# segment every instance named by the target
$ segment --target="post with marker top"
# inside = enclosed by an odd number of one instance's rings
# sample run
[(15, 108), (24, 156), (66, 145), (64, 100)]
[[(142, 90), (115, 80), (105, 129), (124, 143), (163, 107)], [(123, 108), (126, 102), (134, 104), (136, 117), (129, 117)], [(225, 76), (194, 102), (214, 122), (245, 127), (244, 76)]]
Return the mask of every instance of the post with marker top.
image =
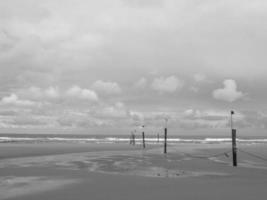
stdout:
[(236, 137), (236, 129), (232, 129), (232, 150), (233, 162), (233, 166), (236, 167), (237, 165), (237, 152)]
[(142, 126), (143, 128), (142, 136), (143, 144), (143, 148), (147, 147), (145, 145), (145, 136), (144, 129), (144, 125)]
[(233, 129), (233, 116), (235, 113), (232, 109), (230, 112), (230, 125), (232, 137), (232, 150), (233, 162), (233, 166), (236, 167), (237, 165), (237, 152), (236, 137), (236, 129)]
[(143, 146), (144, 149), (145, 147), (145, 134), (143, 130), (142, 134)]

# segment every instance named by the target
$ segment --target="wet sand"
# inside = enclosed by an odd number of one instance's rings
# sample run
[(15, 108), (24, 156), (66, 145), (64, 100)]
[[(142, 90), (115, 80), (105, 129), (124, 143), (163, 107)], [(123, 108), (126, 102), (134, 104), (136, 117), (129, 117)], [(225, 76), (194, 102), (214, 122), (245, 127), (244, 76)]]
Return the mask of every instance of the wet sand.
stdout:
[[(231, 148), (230, 144), (181, 144), (169, 147), (167, 156), (163, 154), (162, 145), (154, 145), (144, 150), (138, 144), (134, 147), (126, 144), (55, 144), (1, 144), (0, 149), (0, 199), (15, 199), (26, 200), (36, 199), (41, 200), (54, 199), (71, 200), (88, 199), (108, 199), (112, 200), (127, 199), (131, 200), (142, 199), (211, 199), (266, 199), (267, 193), (266, 187), (267, 183), (267, 162), (256, 157), (240, 152), (238, 154), (238, 168), (232, 167)], [(247, 145), (239, 148), (259, 155), (267, 157), (267, 145)]]

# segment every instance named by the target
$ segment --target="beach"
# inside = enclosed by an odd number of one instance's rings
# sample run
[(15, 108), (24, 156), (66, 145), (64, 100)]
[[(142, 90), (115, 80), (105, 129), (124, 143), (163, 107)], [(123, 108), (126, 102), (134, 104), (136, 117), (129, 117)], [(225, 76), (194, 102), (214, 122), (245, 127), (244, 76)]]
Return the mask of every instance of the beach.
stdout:
[[(140, 144), (134, 146), (124, 143), (103, 144), (69, 143), (30, 144), (20, 143), (1, 143), (0, 148), (0, 199), (18, 199), (22, 200), (41, 199), (73, 199), (77, 200), (81, 199), (108, 199), (112, 200), (127, 199), (131, 200), (142, 199), (227, 199), (266, 199), (267, 192), (266, 188), (267, 182), (267, 161), (242, 152), (238, 152), (238, 167), (232, 167), (231, 147), (230, 143), (216, 144), (184, 144), (168, 145), (168, 154), (163, 154), (163, 144), (148, 145), (144, 150)], [(259, 155), (267, 155), (267, 144), (262, 144), (241, 145), (242, 150)]]

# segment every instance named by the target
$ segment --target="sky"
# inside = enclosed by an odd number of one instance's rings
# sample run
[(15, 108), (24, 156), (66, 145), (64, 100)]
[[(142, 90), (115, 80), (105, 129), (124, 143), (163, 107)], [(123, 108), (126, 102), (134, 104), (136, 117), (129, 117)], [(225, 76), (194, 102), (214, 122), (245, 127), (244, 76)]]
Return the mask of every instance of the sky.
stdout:
[(267, 68), (266, 52), (267, 48), (267, 2), (263, 0), (131, 0), (7, 0), (0, 0), (0, 132), (25, 133), (47, 133), (126, 134), (135, 129), (140, 131), (143, 124), (148, 133), (162, 132), (167, 118), (168, 129), (173, 134), (229, 134), (230, 111), (234, 110), (233, 120), (234, 126), (241, 135), (267, 135)]

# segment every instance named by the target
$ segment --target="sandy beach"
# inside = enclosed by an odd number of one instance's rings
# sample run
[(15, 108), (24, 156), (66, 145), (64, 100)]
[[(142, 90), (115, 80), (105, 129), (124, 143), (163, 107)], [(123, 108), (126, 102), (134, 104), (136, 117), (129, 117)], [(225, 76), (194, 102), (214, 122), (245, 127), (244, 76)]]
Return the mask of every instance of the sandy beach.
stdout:
[[(18, 199), (22, 200), (41, 199), (77, 199), (109, 199), (113, 200), (124, 199), (197, 199), (266, 199), (267, 169), (267, 162), (256, 157), (240, 152), (238, 154), (238, 167), (232, 167), (231, 148), (230, 144), (182, 144), (169, 146), (167, 155), (162, 154), (162, 145), (152, 145), (144, 150), (140, 145), (132, 146), (125, 144), (0, 144), (0, 199)], [(267, 146), (263, 144), (256, 144), (239, 147), (259, 155), (267, 155)]]

